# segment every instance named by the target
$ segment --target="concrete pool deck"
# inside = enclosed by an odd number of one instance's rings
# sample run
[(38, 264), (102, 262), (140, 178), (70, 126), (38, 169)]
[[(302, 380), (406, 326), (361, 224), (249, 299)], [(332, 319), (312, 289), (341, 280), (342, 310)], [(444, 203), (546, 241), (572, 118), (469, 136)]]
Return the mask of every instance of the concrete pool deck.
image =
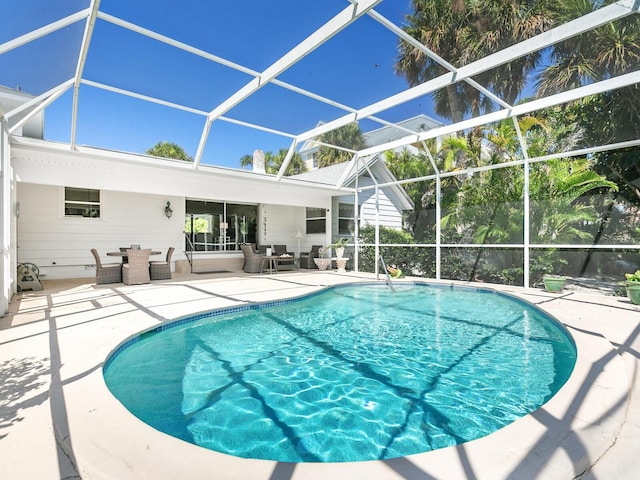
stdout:
[(330, 285), (375, 278), (367, 274), (303, 271), (263, 275), (224, 274), (183, 276), (142, 286), (94, 285), (91, 280), (45, 282), (44, 292), (24, 292), (15, 298), (9, 315), (0, 319), (0, 477), (10, 479), (232, 479), (508, 479), (636, 479), (640, 468), (640, 386), (640, 309), (625, 299), (582, 290), (568, 290), (556, 295), (533, 289), (472, 284), (504, 291), (528, 301), (551, 313), (569, 329), (577, 344), (580, 358), (569, 381), (552, 400), (535, 412), (486, 437), (458, 446), (392, 460), (335, 464), (294, 464), (241, 459), (209, 451), (157, 432), (132, 416), (110, 395), (102, 378), (102, 365), (107, 355), (125, 339), (140, 331), (184, 315), (234, 305), (299, 296)]

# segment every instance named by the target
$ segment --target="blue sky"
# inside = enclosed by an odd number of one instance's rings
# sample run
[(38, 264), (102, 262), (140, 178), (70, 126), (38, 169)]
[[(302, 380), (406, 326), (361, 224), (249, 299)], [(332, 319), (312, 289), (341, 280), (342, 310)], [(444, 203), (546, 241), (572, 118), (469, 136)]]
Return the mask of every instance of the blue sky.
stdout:
[[(350, 3), (345, 0), (279, 0), (268, 2), (261, 0), (232, 1), (102, 0), (100, 11), (175, 39), (256, 71), (262, 71)], [(248, 82), (251, 76), (163, 44), (99, 19), (96, 24), (84, 71), (83, 78), (208, 112)], [(278, 78), (283, 81), (357, 109), (387, 97), (406, 88), (406, 81), (393, 73), (397, 42), (395, 35), (370, 18), (365, 16), (310, 54)], [(183, 146), (189, 154), (195, 155), (205, 122), (202, 116), (130, 98), (83, 84), (80, 89), (76, 143), (140, 153), (160, 141), (170, 141)], [(82, 21), (0, 56), (0, 84), (38, 95), (74, 76), (84, 25)], [(224, 116), (294, 134), (313, 128), (320, 121), (330, 121), (345, 114), (343, 110), (315, 101), (274, 85), (267, 85)], [(217, 120), (212, 126), (203, 159), (204, 163), (238, 167), (240, 157), (257, 149), (272, 151), (289, 147), (291, 139)], [(21, 0), (4, 9), (7, 28), (0, 31), (0, 44), (89, 6), (88, 0), (53, 2), (49, 0)], [(66, 142), (70, 141), (72, 93), (68, 92), (46, 109), (46, 139)], [(380, 114), (385, 121), (397, 121), (420, 114), (433, 115), (430, 98), (426, 98)], [(399, 26), (410, 7), (410, 0), (386, 0), (375, 10)], [(365, 120), (360, 125), (364, 131), (380, 128), (380, 124)]]

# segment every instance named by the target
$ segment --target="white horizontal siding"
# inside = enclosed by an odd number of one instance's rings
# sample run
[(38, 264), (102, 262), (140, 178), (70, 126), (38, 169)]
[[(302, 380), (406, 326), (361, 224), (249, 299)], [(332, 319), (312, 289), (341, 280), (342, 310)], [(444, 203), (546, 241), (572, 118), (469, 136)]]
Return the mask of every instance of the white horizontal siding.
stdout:
[[(20, 216), (18, 220), (18, 261), (35, 263), (48, 278), (79, 278), (95, 276), (94, 259), (90, 252), (91, 248), (97, 248), (103, 263), (119, 262), (119, 257), (108, 257), (106, 253), (133, 244), (162, 251), (163, 256), (171, 245), (175, 248), (173, 260), (183, 258), (184, 198), (105, 191), (101, 194), (101, 219), (65, 218), (63, 187), (57, 187), (19, 183), (17, 189), (17, 199), (20, 204)], [(171, 219), (166, 218), (163, 211), (168, 200), (174, 213)]]
[[(389, 228), (398, 229), (402, 229), (402, 212), (387, 195), (384, 189), (379, 189), (379, 217), (380, 225)], [(359, 193), (358, 200), (361, 206), (360, 215), (360, 226), (371, 225), (375, 225), (376, 221), (376, 202), (374, 189)], [(353, 203), (353, 196), (342, 196), (337, 198), (338, 202), (347, 203)], [(337, 211), (334, 217), (334, 229), (337, 229)], [(337, 209), (337, 202), (334, 205), (334, 209)]]
[[(312, 245), (325, 245), (327, 242), (325, 234), (320, 234), (306, 235), (306, 207), (283, 206), (277, 205), (264, 205), (261, 209), (261, 214), (264, 216), (266, 211), (266, 219), (267, 227), (265, 236), (264, 223), (261, 223), (262, 227), (262, 231), (259, 236), (261, 244), (269, 245), (280, 244), (288, 245), (286, 250), (298, 253), (298, 239), (295, 238), (298, 231), (301, 231), (304, 236), (300, 241), (300, 251), (309, 251)], [(260, 219), (264, 222), (264, 218)]]

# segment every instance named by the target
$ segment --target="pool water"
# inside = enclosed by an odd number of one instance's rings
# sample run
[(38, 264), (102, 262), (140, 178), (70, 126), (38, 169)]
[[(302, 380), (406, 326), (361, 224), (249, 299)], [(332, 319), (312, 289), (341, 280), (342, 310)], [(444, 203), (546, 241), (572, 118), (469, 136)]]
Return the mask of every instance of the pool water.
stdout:
[(109, 389), (133, 414), (157, 430), (203, 447), (241, 457), (293, 462), (339, 462), (394, 458), (463, 443), (489, 434), (540, 407), (566, 382), (575, 364), (576, 350), (572, 340), (559, 324), (528, 303), (489, 290), (410, 283), (396, 285), (396, 292), (378, 284), (340, 286), (300, 299), (192, 317), (143, 334), (119, 348), (107, 362), (103, 373)]

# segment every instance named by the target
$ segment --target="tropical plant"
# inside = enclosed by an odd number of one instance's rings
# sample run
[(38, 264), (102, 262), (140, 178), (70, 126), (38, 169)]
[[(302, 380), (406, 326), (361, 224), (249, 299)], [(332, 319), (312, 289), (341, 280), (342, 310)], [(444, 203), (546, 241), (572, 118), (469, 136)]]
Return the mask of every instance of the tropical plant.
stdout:
[[(617, 186), (592, 169), (592, 162), (584, 158), (568, 159), (530, 164), (529, 187), (530, 206), (529, 213), (529, 226), (530, 238), (533, 243), (566, 243), (591, 242), (596, 234), (591, 226), (599, 224), (599, 216), (590, 199), (592, 192), (615, 191)], [(501, 244), (522, 244), (524, 236), (524, 171), (521, 166), (479, 171), (471, 176), (462, 176), (455, 195), (447, 195), (443, 187), (442, 224), (443, 242), (448, 243)], [(519, 119), (518, 126), (526, 141), (529, 156), (537, 157), (570, 149), (580, 137), (579, 132), (555, 127), (558, 118), (554, 112), (546, 112), (546, 118), (526, 117)], [(483, 141), (483, 156), (474, 160), (473, 155), (479, 154), (468, 148), (462, 138), (455, 140), (468, 165), (494, 164), (521, 158), (523, 154), (513, 121), (507, 120), (490, 126)], [(451, 257), (455, 263), (467, 258), (468, 273), (473, 279), (481, 270), (486, 276), (483, 280), (522, 281), (522, 268), (513, 266), (522, 264), (522, 252), (518, 249), (476, 249), (459, 258)], [(531, 269), (534, 279), (546, 271), (554, 270), (564, 262), (553, 250), (547, 250), (536, 255)], [(445, 160), (449, 153), (443, 152)]]
[[(614, 22), (610, 22), (600, 27), (554, 45), (551, 49), (551, 63), (543, 72), (539, 81), (538, 96), (544, 96), (561, 91), (578, 87), (591, 82), (622, 74), (636, 68), (640, 59), (640, 16), (631, 15)], [(556, 23), (560, 24), (595, 11), (611, 1), (598, 0), (566, 0), (562, 2), (555, 2), (551, 13)]]
[(191, 162), (193, 161), (193, 158), (189, 156), (183, 148), (178, 145), (174, 143), (164, 141), (160, 141), (155, 145), (147, 150), (145, 154), (158, 157), (176, 159)]
[[(640, 15), (630, 15), (614, 22), (610, 22), (596, 29), (586, 32), (553, 46), (551, 50), (551, 62), (538, 79), (538, 96), (544, 96), (626, 73), (635, 69), (640, 62)], [(567, 105), (564, 112), (584, 129), (584, 144), (589, 145), (601, 145), (635, 139), (640, 136), (640, 86), (632, 85), (627, 87), (592, 96)], [(640, 176), (639, 146), (625, 149), (594, 154), (594, 169), (619, 185), (620, 194), (626, 202), (640, 206), (640, 189), (632, 182)], [(552, 14), (557, 23), (565, 22), (594, 11), (613, 2), (597, 0), (568, 0), (555, 3)]]
[[(580, 125), (584, 132), (584, 145), (603, 145), (640, 138), (640, 85), (634, 85), (619, 90), (585, 98), (578, 102), (574, 102), (566, 106), (563, 110), (565, 116)], [(635, 181), (640, 175), (640, 147), (634, 147), (598, 152), (593, 155), (594, 169), (619, 185), (619, 198), (632, 205), (640, 208), (640, 189)]]
[[(544, 31), (552, 24), (548, 1), (522, 0), (412, 0), (413, 13), (407, 16), (407, 25), (403, 30), (455, 67), (465, 65)], [(470, 113), (476, 116), (483, 112), (491, 112), (495, 106), (494, 101), (479, 90), (464, 82), (458, 82), (434, 93), (435, 109), (438, 114), (457, 123)], [(542, 52), (533, 52), (503, 66), (480, 74), (474, 79), (511, 104), (515, 101), (525, 84), (528, 74), (534, 70), (540, 61)], [(401, 39), (398, 48), (400, 52), (395, 65), (396, 73), (403, 76), (412, 87), (446, 72), (440, 61)]]
[[(320, 168), (350, 160), (354, 156), (353, 151), (357, 151), (366, 147), (364, 136), (357, 122), (354, 122), (322, 134), (317, 140), (325, 145), (321, 145), (317, 154), (318, 164)], [(331, 145), (344, 148), (349, 150), (340, 150), (326, 145)]]
[[(431, 227), (434, 222), (432, 207), (434, 203), (435, 187), (435, 180), (428, 181), (414, 181), (401, 184), (414, 205), (414, 209), (405, 214), (405, 224), (408, 224), (416, 239), (423, 241), (433, 240), (434, 231)], [(385, 163), (396, 179), (402, 180), (420, 178), (434, 173), (433, 166), (425, 153), (413, 154), (406, 148), (399, 151), (388, 151), (384, 153)]]
[[(434, 262), (436, 257), (433, 249), (414, 247), (387, 246), (381, 245), (378, 251), (389, 264), (393, 264), (407, 274), (419, 276), (433, 276), (435, 272)], [(359, 242), (364, 245), (359, 247), (359, 271), (371, 272), (375, 271), (375, 235), (375, 227), (368, 224), (359, 230)], [(379, 226), (379, 238), (380, 244), (416, 244), (410, 233)]]
[(326, 248), (332, 248), (336, 249), (337, 248), (341, 248), (345, 247), (349, 240), (347, 237), (340, 237), (333, 243), (327, 246)]
[(635, 271), (637, 272), (631, 273), (625, 273), (625, 277), (627, 281), (632, 282), (640, 282), (640, 270)]
[[(266, 173), (274, 175), (278, 173), (288, 153), (288, 150), (283, 148), (276, 153), (268, 152), (265, 153), (265, 169)], [(306, 171), (306, 167), (302, 158), (298, 153), (294, 153), (285, 171), (285, 175), (295, 175)], [(253, 166), (253, 156), (247, 154), (240, 158), (240, 165), (243, 167), (249, 167)]]

